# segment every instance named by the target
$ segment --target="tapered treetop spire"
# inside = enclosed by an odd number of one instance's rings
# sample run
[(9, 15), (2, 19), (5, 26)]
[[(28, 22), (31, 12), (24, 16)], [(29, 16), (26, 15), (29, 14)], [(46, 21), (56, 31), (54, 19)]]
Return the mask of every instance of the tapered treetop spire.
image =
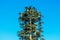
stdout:
[(42, 35), (43, 30), (42, 29), (42, 25), (41, 27), (42, 23), (41, 20), (42, 16), (40, 12), (38, 12), (35, 8), (30, 6), (31, 7), (25, 7), (25, 11), (21, 13), (20, 14), (19, 19), (20, 27), (23, 29), (20, 31), (18, 31), (18, 35), (20, 39), (21, 40), (38, 40), (39, 37), (39, 40), (44, 40), (43, 36)]

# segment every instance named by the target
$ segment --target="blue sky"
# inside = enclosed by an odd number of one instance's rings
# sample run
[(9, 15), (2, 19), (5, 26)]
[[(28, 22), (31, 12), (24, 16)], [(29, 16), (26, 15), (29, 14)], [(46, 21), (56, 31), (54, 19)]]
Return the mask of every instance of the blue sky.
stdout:
[(18, 20), (18, 15), (19, 17), (18, 13), (21, 12), (25, 11), (24, 10), (24, 7), (27, 6), (34, 6), (37, 10), (41, 12), (44, 17), (43, 20), (44, 23), (43, 26), (44, 33), (43, 33), (46, 40), (60, 40), (60, 0), (0, 0), (0, 40), (18, 40), (17, 33), (18, 30), (20, 30)]

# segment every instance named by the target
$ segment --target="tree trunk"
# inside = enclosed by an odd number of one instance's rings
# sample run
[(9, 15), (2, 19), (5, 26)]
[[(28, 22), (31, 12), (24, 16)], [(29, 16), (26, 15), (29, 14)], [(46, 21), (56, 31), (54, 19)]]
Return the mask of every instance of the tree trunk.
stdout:
[(32, 37), (31, 33), (30, 36), (30, 40), (33, 40)]

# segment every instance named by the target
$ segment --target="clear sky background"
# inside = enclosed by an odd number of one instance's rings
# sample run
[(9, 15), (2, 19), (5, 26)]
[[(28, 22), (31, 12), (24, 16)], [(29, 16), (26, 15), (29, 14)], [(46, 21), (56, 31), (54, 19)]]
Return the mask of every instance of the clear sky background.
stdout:
[(24, 11), (24, 7), (27, 6), (34, 6), (37, 10), (41, 12), (44, 17), (43, 20), (44, 23), (43, 26), (44, 33), (43, 33), (46, 40), (60, 40), (60, 0), (0, 0), (0, 40), (18, 40), (17, 33), (18, 30), (20, 30), (18, 20), (19, 15), (18, 14), (19, 12), (23, 12)]

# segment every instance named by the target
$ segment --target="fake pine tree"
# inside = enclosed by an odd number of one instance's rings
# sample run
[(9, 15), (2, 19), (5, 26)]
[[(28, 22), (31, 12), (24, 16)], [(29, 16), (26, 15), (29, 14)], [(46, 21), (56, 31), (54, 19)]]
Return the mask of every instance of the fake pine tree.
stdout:
[(42, 23), (41, 19), (42, 17), (41, 13), (37, 11), (34, 7), (25, 7), (25, 11), (20, 13), (19, 19), (20, 27), (22, 30), (18, 31), (19, 40), (44, 40), (42, 33), (43, 32), (42, 27)]

